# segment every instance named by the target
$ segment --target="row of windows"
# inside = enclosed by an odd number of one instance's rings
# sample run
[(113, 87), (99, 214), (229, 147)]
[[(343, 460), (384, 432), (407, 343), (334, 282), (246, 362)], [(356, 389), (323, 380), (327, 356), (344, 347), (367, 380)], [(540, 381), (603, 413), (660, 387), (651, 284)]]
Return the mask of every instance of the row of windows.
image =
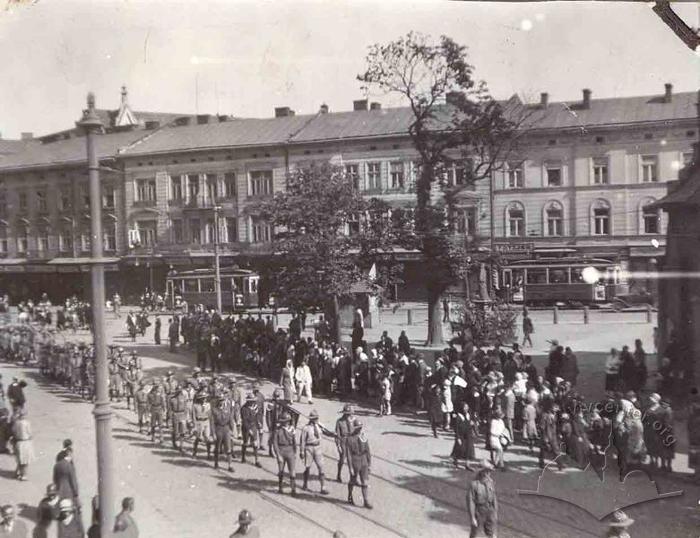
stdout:
[[(30, 194), (33, 194), (33, 206), (38, 213), (45, 213), (49, 212), (49, 199), (50, 195), (47, 189), (42, 188), (31, 192), (24, 190), (20, 190), (17, 194), (17, 208), (19, 212), (28, 212), (30, 208)], [(74, 203), (73, 190), (68, 187), (60, 187), (56, 199), (57, 207), (59, 211), (68, 211), (73, 209)], [(115, 209), (115, 188), (110, 185), (102, 185), (102, 207), (105, 209)], [(88, 188), (87, 185), (80, 187), (80, 193), (79, 204), (83, 210), (90, 208), (90, 201)], [(7, 191), (0, 191), (0, 214), (7, 214), (9, 205)]]
[[(16, 254), (28, 254), (30, 247), (30, 243), (34, 240), (34, 247), (38, 253), (48, 253), (52, 248), (56, 248), (61, 253), (69, 253), (74, 252), (74, 247), (83, 252), (89, 252), (91, 244), (91, 233), (87, 231), (76, 232), (68, 229), (59, 229), (53, 237), (48, 229), (41, 229), (32, 235), (27, 227), (17, 231), (14, 238)], [(116, 228), (112, 226), (106, 228), (103, 232), (103, 247), (105, 251), (116, 251)], [(0, 227), (0, 253), (5, 255), (8, 251), (9, 241), (5, 227)]]
[[(654, 183), (660, 180), (658, 155), (640, 155), (639, 160), (639, 178), (641, 183)], [(590, 182), (594, 185), (610, 184), (609, 162), (606, 157), (590, 159)], [(505, 173), (505, 188), (510, 189), (524, 188), (530, 186), (526, 180), (523, 164), (514, 163), (506, 166)], [(564, 165), (559, 162), (548, 162), (543, 165), (543, 182), (546, 187), (559, 187), (564, 185)], [(692, 160), (692, 153), (682, 153), (682, 161), (673, 164), (675, 169), (679, 169), (688, 165)]]
[[(217, 232), (214, 220), (210, 219), (203, 221), (197, 217), (189, 219), (174, 219), (170, 220), (168, 241), (173, 244), (195, 244), (202, 245), (213, 244), (217, 242)], [(130, 246), (152, 247), (158, 245), (157, 220), (138, 220), (135, 224), (135, 228), (130, 231), (129, 238)], [(230, 243), (239, 242), (237, 218), (226, 217), (219, 220), (218, 243)], [(251, 242), (255, 243), (270, 242), (272, 238), (272, 226), (262, 221), (252, 220), (249, 224), (249, 237)]]
[[(603, 236), (612, 235), (612, 221), (613, 217), (610, 204), (606, 200), (598, 199), (591, 205), (588, 217), (591, 235)], [(540, 235), (533, 230), (527, 230), (528, 221), (524, 206), (519, 202), (512, 202), (506, 207), (505, 218), (505, 231), (507, 237), (524, 237), (528, 235)], [(543, 207), (543, 225), (542, 229), (545, 236), (556, 237), (566, 235), (565, 228), (564, 209), (561, 203), (556, 201), (550, 201)], [(661, 234), (659, 211), (648, 206), (655, 200), (649, 198), (639, 207), (639, 230), (641, 234)]]

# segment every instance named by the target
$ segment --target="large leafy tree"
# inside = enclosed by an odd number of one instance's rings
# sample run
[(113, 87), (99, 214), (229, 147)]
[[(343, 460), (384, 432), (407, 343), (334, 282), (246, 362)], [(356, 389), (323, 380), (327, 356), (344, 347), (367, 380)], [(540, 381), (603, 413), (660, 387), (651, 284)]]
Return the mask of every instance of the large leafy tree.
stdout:
[[(396, 264), (393, 259), (392, 248), (397, 242), (402, 228), (389, 218), (388, 206), (379, 200), (364, 198), (354, 187), (342, 168), (326, 163), (314, 163), (309, 166), (293, 170), (288, 174), (286, 189), (261, 205), (257, 210), (275, 229), (273, 244), (274, 255), (267, 274), (279, 302), (298, 312), (319, 308), (324, 310), (333, 328), (336, 340), (340, 342), (339, 306), (343, 298), (348, 298), (357, 289), (381, 292), (381, 285), (390, 285), (396, 274)], [(377, 269), (376, 276), (371, 270), (373, 264)]]
[[(451, 284), (464, 276), (466, 255), (464, 245), (452, 240), (452, 226), (450, 216), (461, 191), (480, 180), (490, 178), (515, 148), (523, 118), (517, 111), (522, 110), (519, 99), (502, 104), (491, 97), (485, 83), (476, 80), (465, 48), (444, 35), (435, 44), (425, 36), (412, 32), (385, 45), (376, 44), (370, 47), (366, 60), (367, 68), (358, 78), (368, 91), (377, 90), (382, 93), (398, 95), (410, 108), (413, 118), (407, 131), (419, 158), (419, 172), (416, 179), (416, 201), (415, 226), (419, 248), (423, 253), (429, 309), (428, 345), (441, 345), (443, 341), (440, 305), (442, 296)], [(464, 181), (459, 185), (447, 184), (444, 173), (458, 162), (467, 164)], [(437, 190), (442, 196), (435, 196)]]

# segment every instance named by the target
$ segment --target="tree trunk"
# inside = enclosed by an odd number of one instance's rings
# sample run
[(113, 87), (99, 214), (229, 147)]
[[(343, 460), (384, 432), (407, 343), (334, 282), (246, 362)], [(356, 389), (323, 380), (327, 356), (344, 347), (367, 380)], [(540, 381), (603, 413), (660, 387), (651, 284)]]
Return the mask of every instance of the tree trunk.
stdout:
[(441, 299), (443, 290), (430, 287), (428, 287), (428, 336), (426, 346), (444, 346), (444, 339), (442, 323), (442, 316), (443, 316)]
[(332, 299), (330, 303), (330, 315), (329, 317), (331, 325), (331, 335), (336, 343), (341, 344), (342, 333), (341, 329), (340, 316), (340, 307), (338, 297), (336, 294), (333, 294)]

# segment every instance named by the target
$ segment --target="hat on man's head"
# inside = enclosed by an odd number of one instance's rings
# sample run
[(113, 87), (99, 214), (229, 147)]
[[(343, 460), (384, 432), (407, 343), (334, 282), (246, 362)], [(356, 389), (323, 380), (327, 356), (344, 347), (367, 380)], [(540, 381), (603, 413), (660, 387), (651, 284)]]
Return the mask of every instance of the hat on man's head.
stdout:
[(63, 498), (59, 503), (59, 510), (62, 512), (74, 511), (74, 504), (72, 500), (67, 498)]
[(286, 423), (291, 422), (291, 416), (287, 413), (283, 413), (278, 417), (278, 421), (282, 423)]
[(238, 520), (239, 524), (248, 524), (252, 523), (253, 519), (252, 515), (249, 510), (245, 509), (239, 513)]
[(58, 490), (56, 485), (54, 483), (50, 483), (52, 484), (47, 485), (46, 490), (46, 494), (49, 495), (54, 495), (56, 494)]
[(356, 418), (353, 422), (353, 429), (356, 431), (362, 428), (363, 426), (363, 425), (362, 421), (358, 418)]
[(319, 416), (318, 412), (314, 409), (309, 413), (309, 419), (311, 420), (315, 420), (319, 418)]
[(625, 527), (629, 526), (634, 523), (634, 519), (633, 519), (628, 516), (621, 510), (618, 510), (613, 513), (611, 523), (610, 521), (609, 526), (614, 527)]
[(251, 393), (248, 393), (246, 396), (246, 401), (254, 401), (256, 400), (255, 396)]
[(341, 411), (342, 414), (345, 414), (350, 415), (354, 413), (354, 410), (352, 404), (348, 404), (350, 403), (344, 405)]

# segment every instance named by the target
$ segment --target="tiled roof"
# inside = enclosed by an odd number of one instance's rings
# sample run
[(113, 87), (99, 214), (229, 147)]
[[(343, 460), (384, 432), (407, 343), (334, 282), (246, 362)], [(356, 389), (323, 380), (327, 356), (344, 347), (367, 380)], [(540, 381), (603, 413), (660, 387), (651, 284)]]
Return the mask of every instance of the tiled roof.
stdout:
[[(327, 140), (359, 139), (383, 136), (406, 135), (413, 116), (408, 107), (374, 110), (345, 112), (263, 119), (238, 119), (223, 123), (170, 127), (160, 131), (146, 141), (129, 148), (125, 153), (133, 155), (177, 151), (188, 149), (278, 144), (282, 142), (303, 143)], [(504, 103), (507, 113), (524, 122), (523, 126), (534, 129), (545, 129), (598, 128), (607, 126), (693, 119), (696, 115), (696, 94), (692, 92), (674, 94), (670, 103), (664, 103), (662, 96), (631, 97), (602, 99), (592, 99), (590, 109), (583, 109), (580, 103), (550, 103), (546, 109), (533, 105), (523, 105), (516, 98)]]
[[(73, 137), (68, 139), (47, 143), (36, 143), (27, 144), (22, 151), (7, 156), (0, 161), (0, 171), (70, 164), (78, 164), (86, 161), (86, 143), (84, 137)], [(96, 135), (96, 147), (99, 159), (101, 159), (117, 155), (118, 151), (139, 139), (152, 133), (154, 131), (136, 130)]]
[(4, 155), (13, 154), (23, 150), (27, 145), (33, 143), (38, 143), (33, 140), (8, 140), (0, 139), (0, 157), (1, 159)]
[(223, 122), (216, 122), (215, 118), (212, 123), (200, 125), (172, 126), (160, 130), (152, 136), (123, 152), (128, 155), (134, 155), (178, 151), (201, 148), (233, 147), (238, 146), (263, 146), (280, 144), (288, 141), (308, 123), (314, 119), (314, 114), (263, 119), (234, 119)]
[(614, 125), (669, 121), (697, 118), (696, 105), (698, 95), (694, 92), (675, 93), (670, 103), (665, 103), (662, 96), (625, 97), (601, 99), (592, 99), (590, 109), (583, 109), (580, 103), (552, 103), (545, 109), (532, 106), (526, 107), (527, 123), (535, 128), (546, 129), (558, 129), (582, 127), (600, 127)]

